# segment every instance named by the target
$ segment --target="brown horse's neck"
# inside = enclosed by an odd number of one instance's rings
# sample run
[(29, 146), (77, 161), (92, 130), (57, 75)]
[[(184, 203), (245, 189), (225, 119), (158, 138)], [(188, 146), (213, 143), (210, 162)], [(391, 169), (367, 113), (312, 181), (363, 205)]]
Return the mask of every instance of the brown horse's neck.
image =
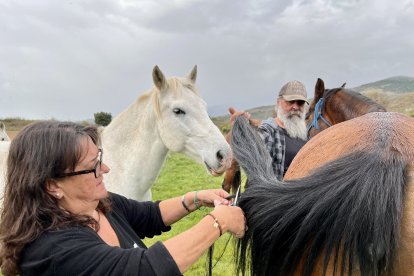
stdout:
[(324, 113), (327, 118), (332, 124), (336, 124), (342, 122), (358, 117), (371, 112), (379, 112), (386, 111), (385, 108), (380, 105), (367, 97), (349, 90), (348, 91), (339, 91), (332, 97), (328, 97), (326, 100)]

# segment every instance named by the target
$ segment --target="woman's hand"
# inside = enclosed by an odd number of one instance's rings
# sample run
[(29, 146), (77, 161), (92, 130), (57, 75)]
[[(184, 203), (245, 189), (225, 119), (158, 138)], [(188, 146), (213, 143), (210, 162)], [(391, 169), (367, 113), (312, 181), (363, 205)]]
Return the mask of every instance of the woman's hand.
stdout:
[(197, 205), (200, 206), (213, 207), (217, 205), (230, 205), (231, 203), (230, 201), (225, 198), (229, 196), (229, 194), (225, 190), (221, 189), (213, 189), (209, 190), (201, 190), (196, 192), (195, 197)]
[(227, 231), (231, 233), (238, 238), (242, 238), (244, 235), (247, 228), (246, 224), (246, 220), (242, 209), (236, 206), (229, 206), (232, 202), (226, 199), (230, 194), (221, 189), (216, 189), (214, 190), (202, 190), (197, 192), (197, 199), (199, 203), (204, 206), (211, 207), (215, 207), (215, 209), (211, 212), (217, 219), (219, 223), (222, 228), (223, 233)]
[[(186, 208), (182, 206), (182, 199), (186, 200), (185, 204), (189, 209), (194, 210), (196, 206), (194, 206), (194, 196), (198, 206), (202, 205), (211, 207), (215, 205), (215, 208), (198, 223), (189, 229), (178, 235), (165, 241), (164, 244), (183, 274), (219, 237), (222, 233), (229, 232), (239, 239), (244, 236), (246, 229), (246, 222), (243, 211), (238, 206), (229, 206), (230, 202), (224, 198), (230, 195), (223, 190), (219, 189), (214, 190), (202, 190), (197, 192), (188, 192), (182, 197), (177, 197), (173, 199), (162, 201), (160, 203), (161, 214), (166, 213), (171, 213), (176, 211), (176, 220), (185, 213), (188, 214)], [(164, 222), (167, 221), (163, 218)]]
[(240, 207), (234, 206), (217, 205), (211, 213), (216, 217), (222, 229), (223, 233), (228, 231), (238, 238), (242, 238), (247, 230), (246, 219), (242, 210)]

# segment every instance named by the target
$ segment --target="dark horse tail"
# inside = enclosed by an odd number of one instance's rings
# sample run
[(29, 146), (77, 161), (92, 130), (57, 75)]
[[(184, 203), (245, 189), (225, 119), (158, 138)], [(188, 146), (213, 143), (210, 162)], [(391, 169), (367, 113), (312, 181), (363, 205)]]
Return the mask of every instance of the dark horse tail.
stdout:
[[(232, 144), (234, 154), (240, 165), (245, 171), (250, 183), (241, 197), (239, 205), (244, 211), (247, 219), (248, 229), (244, 238), (239, 241), (236, 248), (237, 273), (245, 274), (248, 269), (251, 275), (290, 275), (298, 272), (302, 275), (309, 275), (321, 268), (320, 274), (326, 275), (328, 264), (334, 268), (329, 274), (339, 275), (352, 274), (357, 270), (362, 275), (387, 275), (392, 271), (395, 258), (403, 206), (404, 191), (407, 175), (405, 160), (396, 152), (383, 153), (384, 149), (367, 153), (358, 152), (347, 155), (316, 170), (310, 176), (300, 179), (283, 182), (277, 181), (271, 168), (271, 161), (262, 141), (255, 130), (251, 128), (243, 117), (238, 117), (233, 127)], [(315, 266), (319, 261), (323, 261), (323, 267)]]

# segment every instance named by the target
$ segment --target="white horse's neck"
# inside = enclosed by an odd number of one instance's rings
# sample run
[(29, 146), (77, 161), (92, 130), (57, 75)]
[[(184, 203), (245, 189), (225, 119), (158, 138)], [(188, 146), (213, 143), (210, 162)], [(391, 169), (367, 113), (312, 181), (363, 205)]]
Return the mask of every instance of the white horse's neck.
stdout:
[(104, 130), (102, 135), (104, 154), (104, 162), (117, 173), (112, 175), (110, 171), (104, 178), (104, 181), (108, 190), (139, 200), (151, 200), (151, 193), (150, 189), (158, 175), (168, 153), (168, 149), (166, 148), (159, 135), (156, 123), (156, 115), (152, 101), (151, 94), (146, 94), (141, 97), (112, 121)]

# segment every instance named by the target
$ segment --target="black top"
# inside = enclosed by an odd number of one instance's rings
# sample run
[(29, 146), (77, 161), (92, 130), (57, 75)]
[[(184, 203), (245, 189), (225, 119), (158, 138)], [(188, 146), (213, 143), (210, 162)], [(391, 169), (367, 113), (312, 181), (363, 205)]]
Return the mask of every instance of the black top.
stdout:
[(114, 194), (109, 194), (112, 201), (112, 210), (107, 216), (110, 223), (116, 233), (120, 243), (120, 247), (114, 247), (105, 243), (92, 228), (81, 226), (65, 229), (45, 232), (37, 239), (25, 247), (21, 255), (20, 270), (20, 275), (155, 275), (181, 275), (175, 262), (163, 244), (159, 241), (147, 249), (140, 238), (153, 237), (171, 229), (163, 224), (159, 207), (159, 202), (139, 202)]
[(284, 174), (285, 174), (289, 167), (292, 161), (300, 149), (305, 145), (307, 141), (299, 138), (292, 138), (288, 135), (286, 130), (284, 128), (283, 130), (285, 134), (285, 157), (284, 170)]

